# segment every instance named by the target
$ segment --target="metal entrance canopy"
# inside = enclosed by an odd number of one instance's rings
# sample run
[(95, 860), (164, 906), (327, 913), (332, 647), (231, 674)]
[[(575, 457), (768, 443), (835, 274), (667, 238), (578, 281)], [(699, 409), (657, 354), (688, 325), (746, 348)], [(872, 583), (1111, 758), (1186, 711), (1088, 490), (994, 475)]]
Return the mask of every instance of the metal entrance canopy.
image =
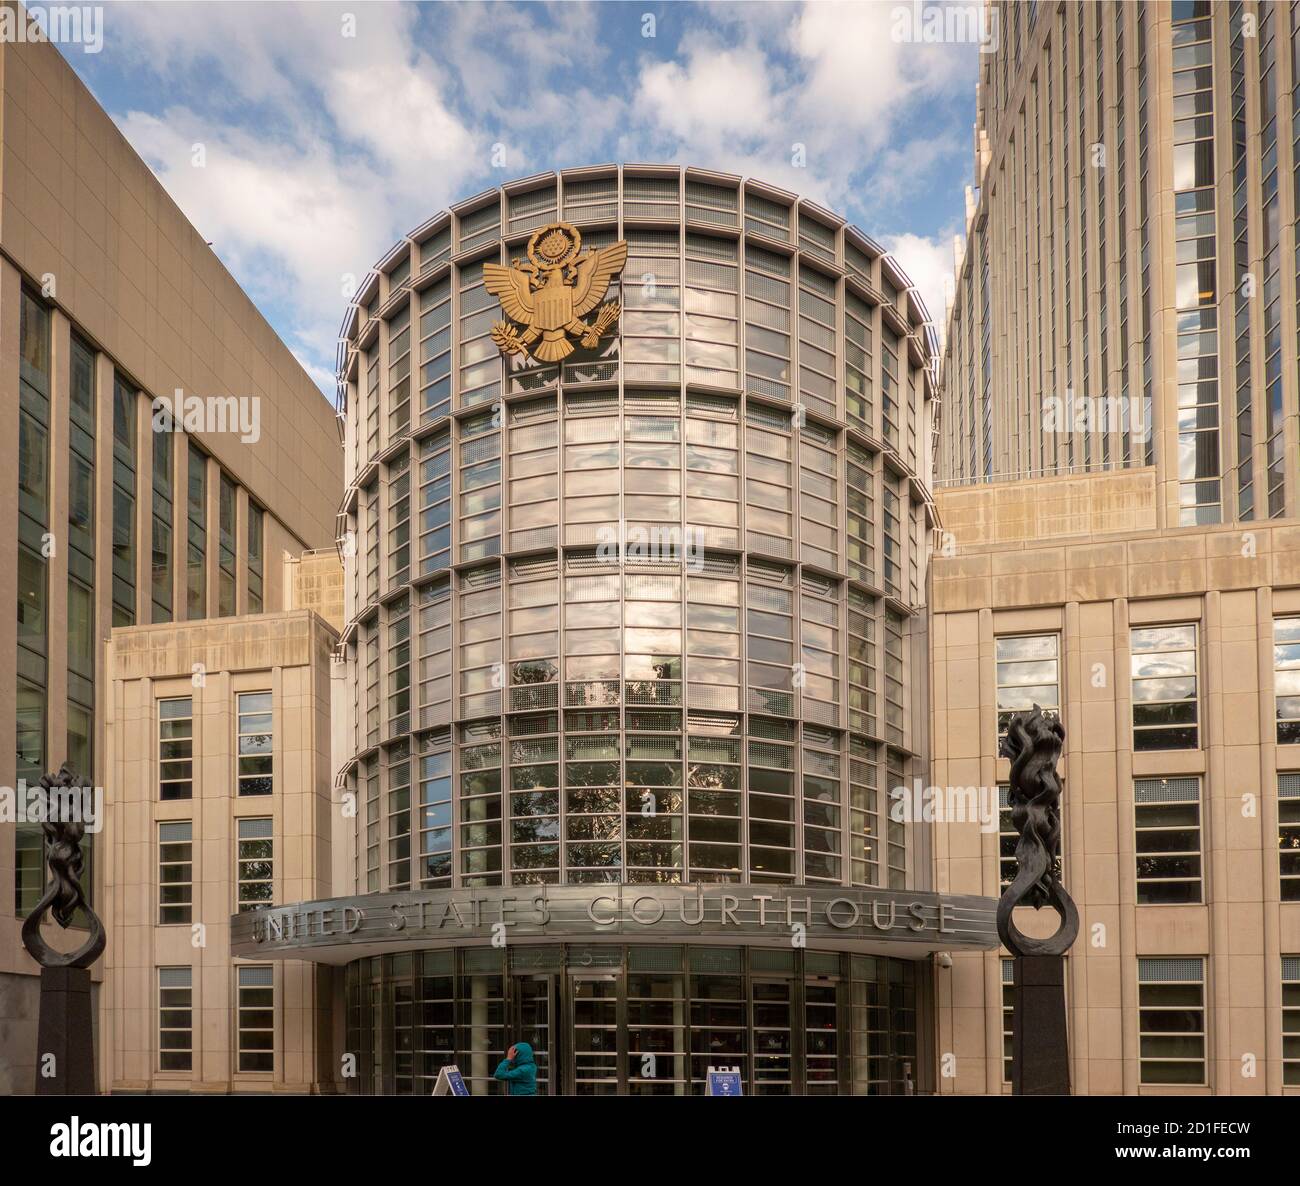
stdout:
[(668, 886), (616, 885), (507, 887), (379, 893), (304, 902), (234, 915), (231, 919), (231, 955), (241, 958), (291, 958), (336, 965), (383, 952), (560, 939), (728, 942), (807, 946), (917, 958), (932, 951), (996, 948), (995, 899), (976, 896), (839, 887), (714, 884)]

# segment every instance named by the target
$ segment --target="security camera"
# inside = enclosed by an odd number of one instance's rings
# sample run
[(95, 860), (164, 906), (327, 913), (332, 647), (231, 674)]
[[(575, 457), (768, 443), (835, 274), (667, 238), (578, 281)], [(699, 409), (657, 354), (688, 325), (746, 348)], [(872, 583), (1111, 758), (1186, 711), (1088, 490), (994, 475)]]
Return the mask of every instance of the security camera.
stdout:
[(951, 969), (953, 961), (950, 953), (946, 951), (936, 953), (936, 959), (938, 966), (945, 969)]

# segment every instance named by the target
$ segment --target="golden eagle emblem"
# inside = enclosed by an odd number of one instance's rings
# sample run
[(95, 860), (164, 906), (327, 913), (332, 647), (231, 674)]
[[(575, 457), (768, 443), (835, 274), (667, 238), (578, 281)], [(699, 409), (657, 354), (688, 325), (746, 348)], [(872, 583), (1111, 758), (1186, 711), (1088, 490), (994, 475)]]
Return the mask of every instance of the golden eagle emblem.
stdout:
[[(495, 322), (490, 336), (505, 356), (525, 352), (541, 362), (557, 362), (576, 349), (569, 336), (577, 337), (585, 348), (594, 348), (616, 322), (622, 309), (618, 300), (605, 303), (590, 324), (579, 319), (598, 305), (614, 276), (624, 268), (628, 250), (625, 240), (595, 251), (582, 252), (580, 231), (569, 223), (551, 223), (532, 234), (527, 249), (528, 262), (517, 261), (511, 265), (484, 264), (484, 287), (498, 299), (509, 321)], [(511, 321), (523, 326), (522, 332)]]

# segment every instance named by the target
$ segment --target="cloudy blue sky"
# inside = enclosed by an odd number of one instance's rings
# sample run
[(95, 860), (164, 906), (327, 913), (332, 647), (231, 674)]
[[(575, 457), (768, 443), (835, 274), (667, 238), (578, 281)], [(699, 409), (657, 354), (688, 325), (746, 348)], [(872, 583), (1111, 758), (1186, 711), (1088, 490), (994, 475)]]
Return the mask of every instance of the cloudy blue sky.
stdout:
[[(953, 236), (963, 230), (963, 187), (970, 182), (977, 55), (975, 46), (901, 43), (892, 38), (896, 0), (855, 3), (633, 3), (112, 3), (105, 6), (105, 47), (93, 56), (70, 46), (68, 59), (160, 180), (323, 389), (331, 392), (335, 345), (349, 277), (359, 277), (402, 235), (440, 209), (502, 181), (553, 168), (612, 161), (673, 161), (761, 178), (834, 208), (890, 248), (920, 288), (936, 322), (943, 319), (943, 280), (951, 273)], [(794, 144), (806, 145), (806, 167), (792, 166)], [(205, 164), (196, 167), (194, 145), (203, 145)], [(503, 167), (493, 165), (496, 145), (503, 146)]]

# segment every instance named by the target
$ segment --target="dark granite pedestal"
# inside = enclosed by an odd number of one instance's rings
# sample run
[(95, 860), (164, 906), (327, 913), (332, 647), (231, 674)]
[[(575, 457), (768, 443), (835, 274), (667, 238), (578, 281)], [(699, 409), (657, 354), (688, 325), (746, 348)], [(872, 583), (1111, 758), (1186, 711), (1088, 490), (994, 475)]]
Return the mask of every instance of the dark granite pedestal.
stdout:
[(89, 968), (57, 966), (42, 968), (35, 1087), (36, 1095), (90, 1095), (95, 1093), (94, 1052), (91, 983)]
[(1013, 1067), (1013, 1092), (1017, 1095), (1070, 1095), (1070, 1082), (1064, 984), (1064, 957), (1059, 955), (1021, 955), (1014, 959), (1014, 1004), (1012, 1045)]

